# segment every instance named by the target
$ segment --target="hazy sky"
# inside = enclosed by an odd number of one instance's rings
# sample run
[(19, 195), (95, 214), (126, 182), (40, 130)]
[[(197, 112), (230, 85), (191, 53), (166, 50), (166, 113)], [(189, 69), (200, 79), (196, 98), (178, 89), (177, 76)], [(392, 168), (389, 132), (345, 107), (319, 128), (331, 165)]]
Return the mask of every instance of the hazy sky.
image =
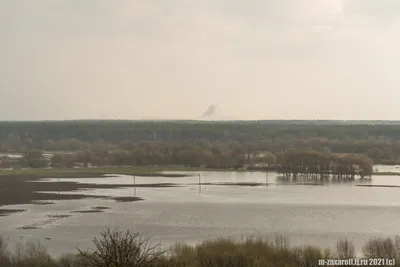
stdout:
[(73, 119), (136, 119), (147, 118), (170, 119), (196, 119), (210, 111), (213, 119), (400, 119), (400, 0), (117, 0), (0, 0), (0, 120)]

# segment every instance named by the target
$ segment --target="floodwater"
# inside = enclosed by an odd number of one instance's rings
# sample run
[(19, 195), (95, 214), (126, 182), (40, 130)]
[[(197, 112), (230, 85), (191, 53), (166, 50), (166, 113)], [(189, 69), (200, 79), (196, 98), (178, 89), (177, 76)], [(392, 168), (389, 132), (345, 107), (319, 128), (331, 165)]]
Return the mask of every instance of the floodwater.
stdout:
[[(365, 241), (372, 237), (381, 236), (392, 236), (399, 234), (400, 216), (400, 187), (391, 187), (357, 186), (360, 182), (341, 184), (309, 185), (280, 184), (276, 173), (248, 172), (200, 172), (201, 183), (241, 183), (245, 182), (260, 183), (256, 186), (222, 185), (198, 185), (199, 179), (197, 173), (190, 177), (173, 178), (153, 177), (135, 177), (136, 184), (162, 183), (172, 183), (180, 185), (175, 187), (154, 188), (150, 187), (99, 189), (92, 189), (78, 192), (97, 196), (126, 197), (136, 196), (145, 199), (141, 201), (123, 203), (105, 199), (56, 200), (54, 205), (14, 205), (1, 208), (22, 209), (28, 210), (0, 218), (0, 233), (11, 246), (25, 240), (39, 240), (55, 256), (68, 252), (75, 252), (77, 247), (84, 249), (90, 247), (92, 238), (107, 228), (127, 229), (149, 235), (154, 242), (159, 242), (167, 246), (178, 242), (195, 243), (208, 238), (220, 237), (273, 236), (278, 233), (287, 236), (292, 244), (312, 244), (333, 247), (340, 238), (347, 238), (354, 242), (359, 250)], [(130, 175), (113, 177), (70, 179), (60, 179), (85, 183), (108, 184), (131, 184), (135, 181)], [(400, 186), (400, 176), (374, 176), (369, 185), (383, 185)], [(110, 207), (102, 212), (82, 213), (72, 211), (87, 211), (99, 206)], [(398, 167), (375, 166), (381, 171), (400, 171)], [(47, 179), (40, 182), (58, 181), (58, 179)]]

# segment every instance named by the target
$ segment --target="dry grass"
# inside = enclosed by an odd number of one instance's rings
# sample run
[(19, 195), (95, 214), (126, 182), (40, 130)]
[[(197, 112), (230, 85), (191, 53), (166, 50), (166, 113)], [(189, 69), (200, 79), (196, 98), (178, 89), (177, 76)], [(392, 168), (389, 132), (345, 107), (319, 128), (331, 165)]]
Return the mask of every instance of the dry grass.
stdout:
[[(58, 259), (52, 259), (44, 247), (38, 243), (30, 242), (18, 245), (12, 253), (7, 247), (5, 241), (0, 238), (0, 267), (81, 267), (85, 266), (100, 267), (106, 266), (159, 267), (262, 267), (266, 266), (275, 267), (301, 267), (318, 266), (318, 259), (329, 258), (345, 259), (355, 257), (355, 247), (349, 240), (339, 240), (335, 250), (324, 249), (313, 246), (291, 246), (286, 238), (279, 236), (272, 240), (257, 238), (252, 238), (241, 241), (226, 239), (207, 240), (195, 246), (183, 244), (178, 244), (165, 251), (160, 250), (158, 246), (150, 244), (149, 239), (138, 234), (120, 231), (108, 230), (94, 240), (94, 249), (89, 251), (81, 251), (76, 254), (63, 255)], [(395, 266), (400, 266), (400, 236), (393, 238), (377, 238), (369, 240), (363, 247), (363, 257), (372, 258), (395, 258), (397, 263)]]

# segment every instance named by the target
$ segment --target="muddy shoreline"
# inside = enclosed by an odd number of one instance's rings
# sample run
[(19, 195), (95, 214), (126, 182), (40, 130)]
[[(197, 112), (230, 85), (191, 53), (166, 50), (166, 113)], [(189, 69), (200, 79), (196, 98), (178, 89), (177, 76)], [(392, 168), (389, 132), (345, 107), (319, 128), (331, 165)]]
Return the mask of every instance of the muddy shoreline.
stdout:
[[(111, 199), (115, 201), (122, 201), (119, 199), (110, 197), (87, 194), (80, 192), (85, 190), (98, 189), (134, 188), (135, 184), (120, 184), (116, 185), (110, 184), (101, 184), (83, 183), (68, 181), (50, 181), (42, 182), (38, 180), (46, 178), (53, 178), (57, 175), (16, 174), (9, 175), (0, 175), (0, 216), (6, 216), (17, 212), (21, 212), (24, 210), (18, 210), (2, 208), (3, 206), (27, 204), (40, 205), (52, 205), (57, 200), (75, 200), (88, 198)], [(101, 177), (106, 174), (81, 174), (75, 173), (73, 174), (65, 174), (58, 178), (92, 178)], [(180, 186), (172, 183), (150, 183), (148, 184), (138, 184), (135, 186), (139, 188), (148, 187), (156, 187), (163, 188)], [(128, 202), (143, 200), (138, 198), (131, 198)], [(61, 194), (64, 192), (75, 192), (77, 193)]]

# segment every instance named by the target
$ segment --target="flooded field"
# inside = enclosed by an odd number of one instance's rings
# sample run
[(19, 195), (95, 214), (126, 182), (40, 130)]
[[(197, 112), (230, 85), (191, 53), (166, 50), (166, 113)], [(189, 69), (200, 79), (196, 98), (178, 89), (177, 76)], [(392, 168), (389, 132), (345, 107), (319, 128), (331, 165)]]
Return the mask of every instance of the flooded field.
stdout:
[[(15, 185), (26, 193), (23, 199), (15, 197), (17, 205), (13, 205), (13, 197), (1, 198), (6, 194), (5, 185), (0, 190), (0, 225), (1, 233), (11, 245), (29, 239), (38, 240), (49, 248), (49, 252), (55, 255), (76, 250), (76, 247), (85, 248), (89, 247), (93, 237), (108, 227), (113, 228), (126, 229), (147, 234), (155, 241), (159, 241), (166, 246), (180, 241), (195, 243), (204, 239), (222, 236), (239, 237), (259, 235), (268, 236), (278, 233), (289, 237), (292, 243), (297, 244), (303, 243), (331, 246), (341, 237), (352, 239), (358, 248), (370, 237), (383, 235), (392, 236), (399, 233), (400, 215), (400, 176), (374, 176), (372, 181), (347, 183), (332, 183), (321, 185), (303, 185), (280, 182), (276, 173), (248, 172), (201, 172), (185, 177), (136, 177), (119, 175), (110, 177), (47, 179), (28, 181), (24, 180)], [(400, 172), (396, 166), (389, 167), (374, 166), (382, 171)], [(202, 186), (198, 186), (199, 178), (200, 173)]]

